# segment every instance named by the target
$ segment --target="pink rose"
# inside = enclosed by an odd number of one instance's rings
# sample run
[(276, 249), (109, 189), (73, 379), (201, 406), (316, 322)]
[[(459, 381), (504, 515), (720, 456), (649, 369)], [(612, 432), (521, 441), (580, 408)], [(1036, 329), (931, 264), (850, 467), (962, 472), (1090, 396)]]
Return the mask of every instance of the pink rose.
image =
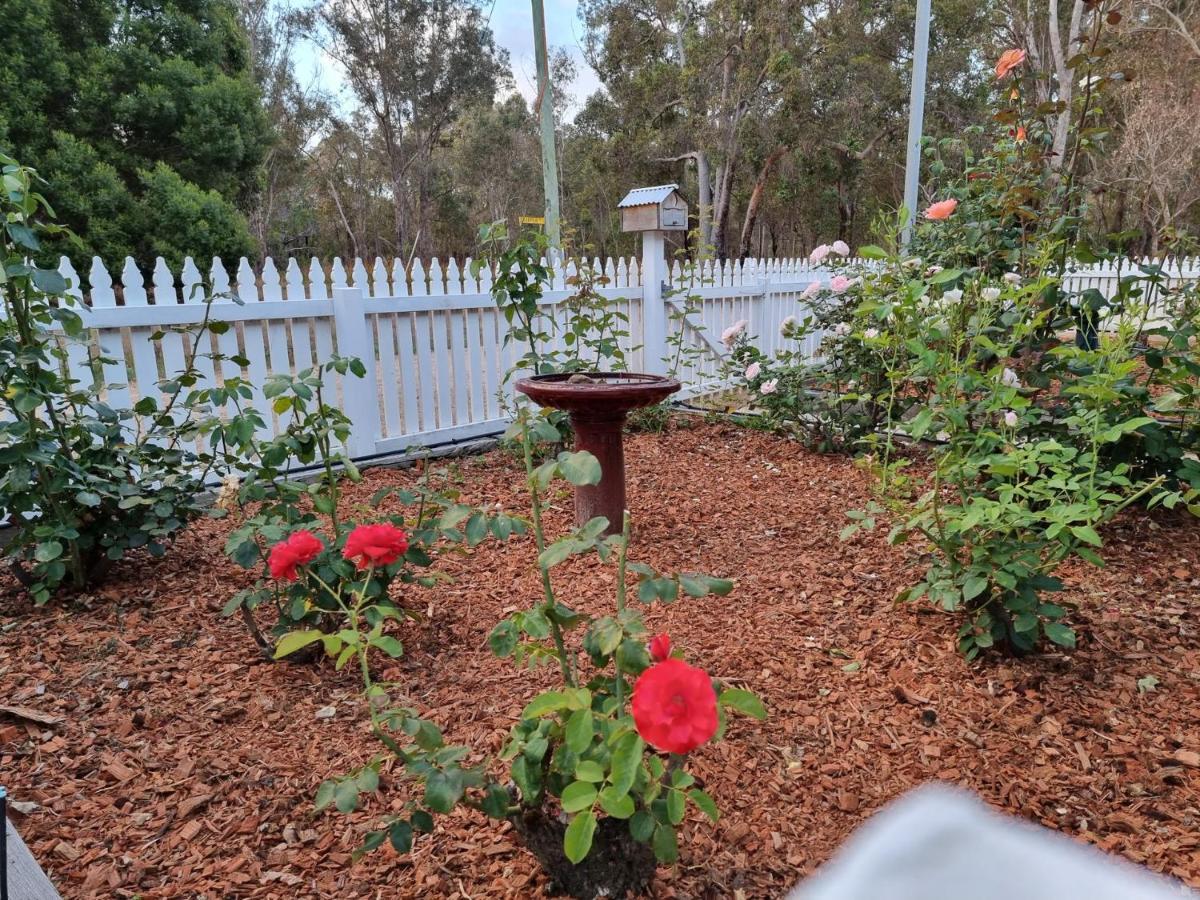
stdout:
[(830, 282), (830, 289), (837, 293), (844, 293), (848, 288), (852, 286), (853, 282), (850, 278), (842, 275), (835, 275)]

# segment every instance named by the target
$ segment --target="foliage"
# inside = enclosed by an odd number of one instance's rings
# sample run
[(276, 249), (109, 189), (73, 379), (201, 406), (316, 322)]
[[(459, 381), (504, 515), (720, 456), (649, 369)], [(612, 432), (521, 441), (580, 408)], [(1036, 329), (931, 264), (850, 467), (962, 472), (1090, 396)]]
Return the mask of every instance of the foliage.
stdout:
[[(388, 597), (392, 582), (433, 586), (438, 576), (419, 572), (432, 566), (441, 542), (475, 546), (490, 533), (505, 536), (521, 530), (521, 523), (499, 514), (470, 514), (449, 488), (434, 488), (435, 473), (427, 468), (418, 486), (403, 490), (384, 489), (373, 495), (366, 517), (372, 522), (406, 529), (406, 550), (397, 564), (373, 567), (366, 575), (342, 555), (350, 535), (365, 521), (347, 521), (338, 513), (346, 482), (361, 482), (360, 471), (343, 449), (352, 425), (344, 413), (327, 399), (335, 378), (363, 377), (366, 370), (358, 358), (337, 357), (299, 372), (273, 374), (262, 390), (284, 427), (270, 440), (257, 436), (266, 428), (260, 412), (241, 405), (252, 393), (239, 379), (229, 379), (212, 401), (236, 406), (222, 437), (224, 452), (241, 460), (242, 477), (231, 478), (218, 501), (223, 513), (237, 510), (240, 518), (226, 540), (225, 551), (240, 566), (258, 573), (254, 584), (231, 597), (223, 612), (240, 615), (258, 644), (265, 649), (272, 646), (257, 624), (256, 610), (274, 610), (273, 639), (291, 633), (337, 635), (346, 625), (352, 608), (375, 628), (388, 619), (417, 615), (394, 604)], [(272, 570), (269, 549), (301, 531), (325, 534), (322, 553), (312, 559), (300, 579), (281, 579)]]
[[(465, 766), (468, 748), (447, 746), (438, 727), (411, 709), (388, 707), (388, 686), (373, 679), (367, 655), (370, 647), (399, 652), (399, 642), (380, 647), (385, 638), (379, 624), (389, 613), (379, 610), (366, 581), (353, 585), (342, 609), (346, 626), (335, 634), (307, 631), (289, 632), (277, 645), (278, 656), (319, 641), (343, 663), (357, 657), (375, 733), (410, 776), (424, 784), (424, 793), (367, 835), (361, 853), (389, 841), (400, 853), (409, 850), (415, 832), (433, 830), (433, 814), (447, 813), (460, 804), (481, 810), (494, 819), (514, 819), (552, 804), (570, 816), (562, 842), (567, 859), (577, 863), (590, 853), (600, 814), (628, 821), (631, 836), (650, 845), (661, 862), (673, 862), (678, 854), (676, 834), (685, 817), (688, 800), (714, 821), (718, 814), (715, 802), (696, 785), (678, 753), (665, 760), (651, 751), (642, 732), (653, 733), (649, 722), (659, 711), (630, 709), (630, 697), (642, 689), (638, 677), (653, 667), (640, 612), (628, 605), (631, 573), (637, 576), (636, 596), (640, 603), (671, 602), (682, 592), (690, 596), (726, 595), (734, 586), (728, 581), (695, 574), (664, 575), (629, 559), (629, 517), (621, 534), (603, 538), (608, 521), (596, 518), (551, 543), (544, 529), (545, 496), (557, 478), (582, 486), (599, 482), (599, 463), (587, 452), (565, 452), (536, 466), (534, 444), (559, 440), (553, 423), (522, 410), (509, 435), (522, 445), (542, 599), (530, 609), (516, 612), (496, 625), (488, 639), (492, 651), (523, 666), (554, 665), (561, 675), (561, 687), (538, 694), (525, 707), (502, 753), (513, 787), (492, 779), (485, 766)], [(613, 614), (591, 618), (558, 599), (551, 571), (572, 556), (593, 553), (616, 566), (616, 606)], [(317, 797), (318, 810), (334, 804), (342, 813), (356, 809), (361, 795), (378, 789), (382, 756), (356, 772), (323, 782)], [(760, 701), (746, 690), (711, 688), (708, 676), (684, 666), (698, 680), (691, 689), (711, 696), (711, 730), (698, 722), (699, 734), (685, 744), (690, 751), (717, 731), (718, 705), (760, 718), (766, 715)], [(322, 585), (318, 560), (303, 567), (310, 584)], [(476, 521), (483, 513), (464, 509), (454, 514)], [(568, 644), (569, 633), (584, 631), (578, 648)], [(660, 638), (655, 645), (660, 654), (666, 643)]]
[[(963, 614), (958, 646), (969, 658), (992, 646), (1026, 654), (1043, 638), (1066, 647), (1077, 641), (1064, 607), (1043, 597), (1062, 588), (1054, 573), (1062, 561), (1075, 557), (1102, 566), (1102, 526), (1131, 503), (1186, 507), (1200, 514), (1196, 388), (1200, 365), (1193, 339), (1197, 328), (1195, 288), (1171, 286), (1159, 265), (1141, 264), (1122, 274), (1112, 297), (1091, 288), (1071, 294), (1064, 283), (1072, 262), (1118, 261), (1127, 236), (1084, 234), (1084, 197), (1073, 180), (1074, 158), (1103, 150), (1102, 94), (1124, 76), (1095, 74), (1107, 65), (1098, 23), (1070, 67), (1086, 88), (1075, 97), (1066, 144), (1073, 161), (1062, 167), (1048, 162), (1063, 104), (1027, 106), (1019, 77), (1024, 55), (1010, 50), (1015, 73), (999, 70), (997, 132), (992, 150), (977, 156), (964, 150), (959, 171), (952, 170), (939, 147), (933, 158), (940, 201), (926, 209), (909, 248), (902, 251), (898, 226), (880, 229), (880, 243), (859, 250), (867, 262), (810, 289), (815, 313), (788, 333), (805, 336), (826, 327), (821, 358), (810, 362), (790, 352), (765, 360), (739, 335), (730, 336), (738, 366), (772, 419), (819, 438), (818, 446), (868, 452), (886, 495), (898, 500), (896, 441), (931, 441), (932, 471), (927, 491), (909, 507), (892, 502), (894, 542), (919, 536), (935, 550), (923, 579), (900, 595), (908, 601), (926, 597), (942, 609)], [(878, 510), (855, 511), (844, 537), (875, 525)], [(844, 406), (866, 416), (856, 430), (838, 416)], [(822, 247), (813, 252), (816, 262), (846, 249)], [(1058, 334), (1074, 327), (1077, 339), (1064, 344)], [(826, 301), (835, 305), (832, 317), (820, 311)]]
[(45, 258), (65, 252), (82, 272), (93, 254), (111, 261), (127, 254), (146, 264), (159, 254), (177, 266), (185, 254), (240, 254), (250, 250), (250, 239), (238, 206), (253, 189), (271, 138), (250, 69), (245, 38), (230, 0), (197, 0), (184, 4), (93, 0), (66, 5), (48, 0), (15, 0), (5, 6), (0, 34), (0, 54), (6, 62), (0, 81), (0, 145), (16, 157), (34, 161), (52, 185), (48, 196), (64, 222), (79, 236), (76, 243), (51, 234), (44, 249)]
[[(194, 348), (182, 370), (143, 394), (132, 410), (114, 407), (109, 401), (118, 385), (86, 384), (68, 376), (68, 359), (87, 352), (80, 341), (84, 328), (71, 288), (57, 270), (28, 262), (42, 251), (44, 239), (70, 236), (65, 228), (47, 220), (53, 217), (35, 172), (0, 154), (3, 176), (0, 294), (3, 300), (0, 331), (0, 504), (16, 530), (4, 553), (37, 603), (45, 603), (60, 585), (82, 590), (102, 578), (112, 564), (137, 548), (161, 556), (177, 533), (202, 512), (198, 493), (218, 458), (189, 449), (219, 424), (205, 413), (194, 387), (200, 379)], [(190, 334), (195, 349), (208, 334), (228, 327), (208, 320), (207, 306), (203, 322)], [(95, 359), (97, 367), (114, 361)]]

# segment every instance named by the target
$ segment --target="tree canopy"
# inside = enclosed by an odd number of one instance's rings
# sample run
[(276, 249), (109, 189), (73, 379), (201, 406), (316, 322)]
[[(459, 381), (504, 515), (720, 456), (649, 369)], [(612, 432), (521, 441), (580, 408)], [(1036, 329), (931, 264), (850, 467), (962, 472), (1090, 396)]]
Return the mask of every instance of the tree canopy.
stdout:
[(5, 5), (0, 40), (0, 94), (0, 142), (12, 155), (37, 167), (50, 184), (49, 197), (61, 220), (75, 231), (81, 243), (68, 251), (76, 260), (95, 254), (111, 261), (128, 254), (145, 261), (159, 254), (176, 263), (184, 255), (235, 255), (254, 251), (242, 210), (258, 190), (261, 165), (272, 139), (250, 63), (249, 46), (232, 0), (82, 0), (70, 4), (47, 0), (10, 0)]

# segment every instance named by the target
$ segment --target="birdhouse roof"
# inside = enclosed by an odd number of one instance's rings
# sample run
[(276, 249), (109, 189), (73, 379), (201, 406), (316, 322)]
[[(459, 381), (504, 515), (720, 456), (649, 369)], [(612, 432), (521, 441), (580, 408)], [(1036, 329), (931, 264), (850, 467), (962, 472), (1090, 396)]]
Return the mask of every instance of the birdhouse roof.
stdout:
[(618, 208), (625, 208), (638, 206), (659, 204), (674, 192), (678, 190), (678, 184), (668, 184), (659, 186), (639, 188), (630, 191), (618, 204)]

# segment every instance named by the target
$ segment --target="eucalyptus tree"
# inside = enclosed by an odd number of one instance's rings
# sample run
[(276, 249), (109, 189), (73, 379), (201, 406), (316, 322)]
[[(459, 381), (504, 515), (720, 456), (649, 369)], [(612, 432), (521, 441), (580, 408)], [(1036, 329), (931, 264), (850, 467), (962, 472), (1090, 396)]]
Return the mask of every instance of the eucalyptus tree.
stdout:
[(305, 18), (309, 33), (341, 67), (357, 100), (372, 118), (386, 158), (393, 212), (391, 251), (405, 257), (414, 251), (427, 252), (432, 247), (430, 214), (435, 185), (435, 156), (442, 147), (449, 128), (468, 107), (490, 102), (509, 78), (506, 52), (497, 47), (483, 9), (473, 0), (324, 0), (309, 10)]

